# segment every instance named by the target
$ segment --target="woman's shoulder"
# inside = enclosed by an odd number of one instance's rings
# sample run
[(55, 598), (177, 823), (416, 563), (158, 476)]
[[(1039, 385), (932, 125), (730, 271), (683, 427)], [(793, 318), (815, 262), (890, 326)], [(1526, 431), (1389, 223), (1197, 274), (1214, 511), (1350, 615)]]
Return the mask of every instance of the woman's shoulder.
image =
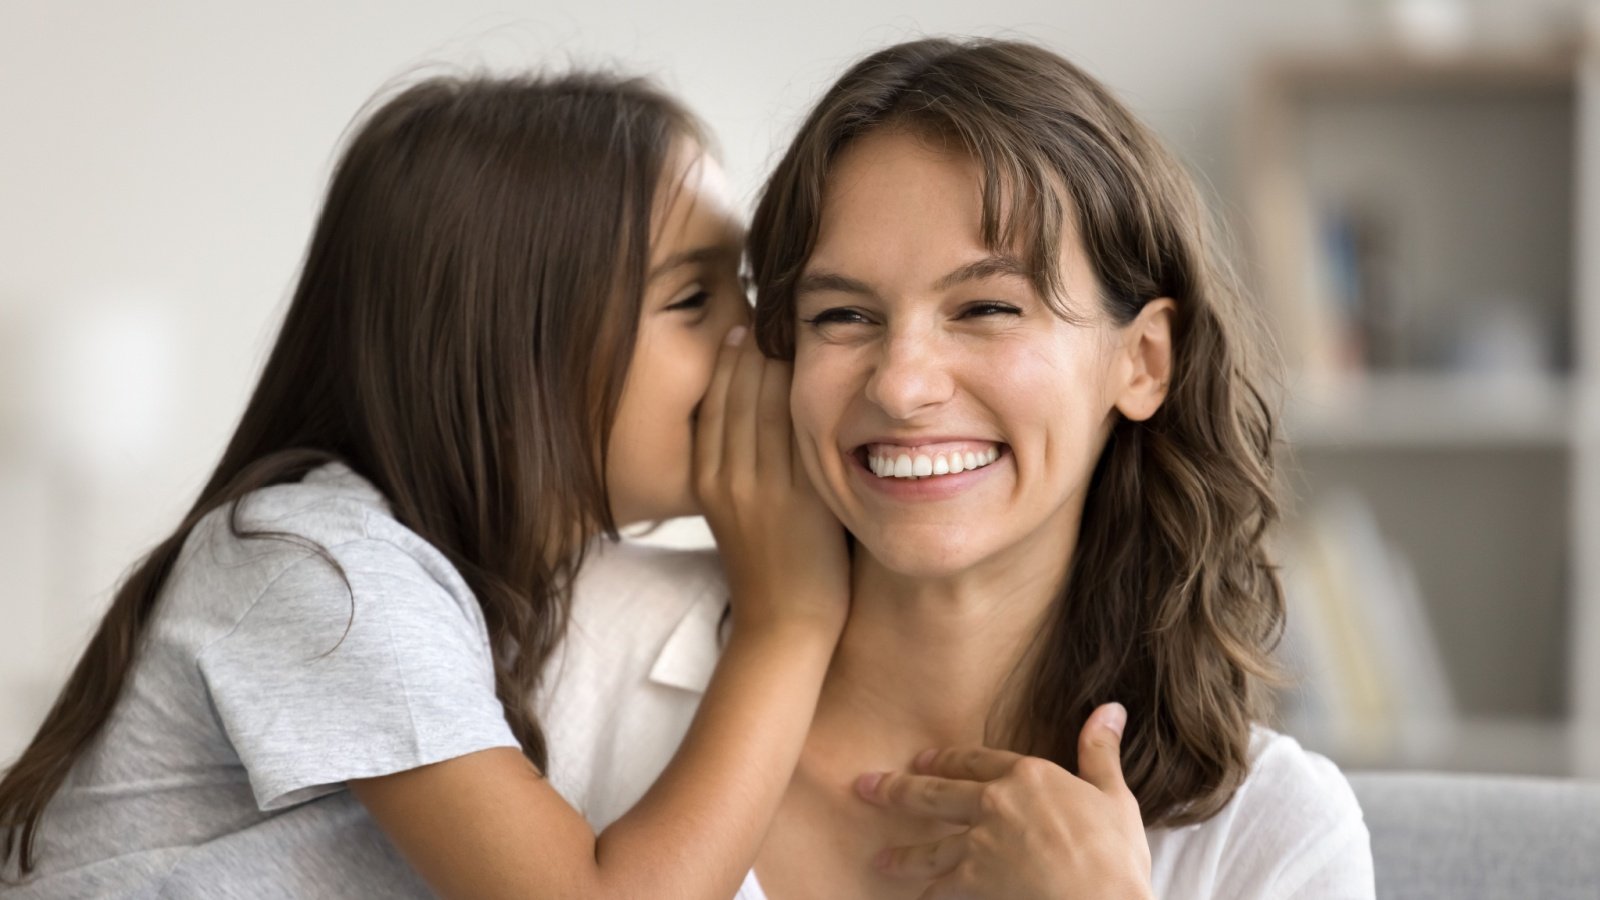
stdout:
[(1294, 738), (1260, 725), (1253, 725), (1250, 746), (1251, 769), (1235, 800), (1246, 806), (1273, 808), (1290, 803), (1306, 817), (1339, 821), (1360, 820), (1362, 813), (1354, 793), (1342, 771), (1327, 757), (1306, 749)]
[(565, 636), (548, 665), (534, 704), (550, 742), (549, 781), (599, 829), (616, 819), (637, 801), (661, 772), (685, 734), (720, 655), (720, 632), (728, 597), (719, 559), (714, 551), (665, 549), (627, 541), (599, 541), (591, 548), (574, 584), (570, 619)]
[[(598, 539), (589, 547), (573, 586), (570, 624), (561, 656), (567, 668), (589, 669), (588, 676), (621, 682), (620, 688), (647, 676), (658, 681), (663, 668), (709, 673), (720, 653), (719, 634), (722, 612), (727, 606), (727, 591), (719, 557), (713, 549), (684, 550), (647, 545), (635, 541)], [(694, 689), (693, 679), (686, 675), (679, 687)]]
[(1346, 777), (1331, 760), (1302, 746), (1294, 738), (1259, 725), (1252, 727), (1249, 773), (1224, 808), (1205, 822), (1174, 829), (1157, 829), (1149, 832), (1155, 875), (1182, 894), (1184, 884), (1206, 884), (1214, 886), (1203, 896), (1264, 897), (1314, 896), (1365, 897), (1372, 896), (1370, 844), (1361, 809)]
[(574, 587), (575, 599), (595, 608), (623, 607), (634, 608), (637, 601), (658, 604), (668, 597), (686, 603), (695, 601), (709, 594), (726, 594), (725, 582), (719, 556), (714, 548), (682, 549), (653, 545), (630, 539), (613, 540), (601, 538), (593, 542), (588, 549)]

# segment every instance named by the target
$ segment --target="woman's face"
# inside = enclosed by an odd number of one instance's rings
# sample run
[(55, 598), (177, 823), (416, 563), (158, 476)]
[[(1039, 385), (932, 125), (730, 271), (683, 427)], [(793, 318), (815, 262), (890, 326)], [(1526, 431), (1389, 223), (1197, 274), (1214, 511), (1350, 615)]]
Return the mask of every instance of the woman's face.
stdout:
[(1125, 329), (1114, 326), (1101, 309), (1098, 285), (1076, 236), (1069, 236), (1060, 256), (1067, 305), (1081, 321), (1071, 324), (1052, 312), (1035, 290), (1018, 260), (994, 253), (981, 241), (981, 171), (965, 154), (944, 150), (933, 140), (895, 130), (859, 138), (836, 159), (826, 184), (818, 240), (796, 289), (797, 333), (792, 410), (805, 464), (826, 501), (869, 553), (892, 571), (925, 577), (958, 573), (987, 561), (1014, 561), (1017, 550), (1034, 545), (1057, 559), (1075, 544), (1087, 482), (1120, 405), (1130, 417), (1146, 418), (1155, 407), (1139, 399), (1138, 355), (1150, 348), (1132, 337), (1149, 329), (1145, 314)]
[(749, 309), (739, 270), (743, 233), (720, 166), (696, 145), (684, 142), (666, 167), (658, 192), (653, 227), (650, 270), (643, 297), (636, 341), (609, 442), (606, 475), (616, 522), (620, 525), (695, 514), (698, 510), (691, 486), (694, 421), (697, 407), (708, 386), (721, 342), (731, 326), (748, 323)]

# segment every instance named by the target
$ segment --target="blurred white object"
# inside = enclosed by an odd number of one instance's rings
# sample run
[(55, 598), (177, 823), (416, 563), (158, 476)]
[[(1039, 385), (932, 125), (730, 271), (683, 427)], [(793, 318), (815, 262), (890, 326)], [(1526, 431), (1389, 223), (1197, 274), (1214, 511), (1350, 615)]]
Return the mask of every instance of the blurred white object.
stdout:
[(1389, 26), (1393, 35), (1406, 49), (1422, 55), (1443, 56), (1461, 52), (1472, 42), (1472, 14), (1465, 0), (1389, 0), (1386, 11)]
[(26, 384), (27, 427), (36, 441), (81, 476), (115, 478), (164, 448), (175, 419), (183, 344), (175, 314), (164, 305), (137, 296), (63, 306), (80, 312), (46, 318), (29, 350)]
[(0, 544), (0, 568), (7, 572), (6, 588), (0, 590), (0, 618), (15, 637), (0, 643), (0, 764), (30, 736), (103, 609), (113, 583), (171, 518), (170, 500), (149, 489), (157, 461), (183, 454), (173, 437), (181, 411), (187, 346), (181, 318), (159, 291), (119, 290), (37, 300), (6, 318), (0, 350)]
[(1533, 304), (1508, 297), (1466, 305), (1456, 326), (1458, 334), (1449, 361), (1454, 369), (1477, 375), (1492, 376), (1534, 376), (1548, 374), (1555, 366), (1550, 326), (1540, 318)]
[(661, 523), (632, 526), (621, 530), (625, 537), (646, 544), (684, 550), (714, 548), (716, 543), (704, 519), (698, 516), (670, 519)]

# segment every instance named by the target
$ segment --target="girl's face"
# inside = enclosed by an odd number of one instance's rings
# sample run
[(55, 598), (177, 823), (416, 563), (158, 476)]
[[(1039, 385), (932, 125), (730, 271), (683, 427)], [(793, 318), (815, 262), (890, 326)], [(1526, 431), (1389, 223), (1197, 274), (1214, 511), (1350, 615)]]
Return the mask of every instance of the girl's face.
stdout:
[(981, 240), (981, 171), (970, 159), (914, 134), (888, 130), (861, 137), (832, 166), (825, 191), (818, 240), (796, 289), (797, 335), (792, 407), (802, 457), (822, 496), (868, 552), (892, 571), (925, 577), (959, 573), (985, 561), (1014, 562), (1018, 548), (1037, 547), (1057, 559), (1074, 545), (1089, 477), (1118, 411), (1144, 419), (1160, 404), (1160, 393), (1144, 364), (1162, 352), (1172, 301), (1153, 301), (1134, 323), (1119, 329), (1101, 311), (1099, 287), (1076, 235), (1069, 236), (1060, 256), (1067, 306), (1083, 321), (1073, 324), (1054, 314), (1035, 290), (1018, 260), (991, 251)]
[(698, 405), (708, 387), (720, 344), (731, 326), (748, 323), (750, 310), (739, 272), (743, 233), (720, 166), (697, 146), (685, 141), (666, 166), (656, 200), (650, 269), (644, 291), (635, 346), (609, 442), (606, 474), (616, 523), (620, 525), (690, 515), (699, 511), (691, 486), (694, 421)]

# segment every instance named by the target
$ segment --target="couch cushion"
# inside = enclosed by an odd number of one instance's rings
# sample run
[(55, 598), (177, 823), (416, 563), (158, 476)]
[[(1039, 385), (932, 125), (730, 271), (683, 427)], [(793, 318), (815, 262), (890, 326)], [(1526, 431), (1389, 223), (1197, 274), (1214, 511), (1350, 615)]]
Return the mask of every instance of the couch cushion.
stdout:
[(1544, 778), (1425, 773), (1350, 772), (1348, 776), (1363, 809), (1372, 840), (1378, 898), (1469, 900), (1497, 898), (1600, 898), (1600, 782)]

